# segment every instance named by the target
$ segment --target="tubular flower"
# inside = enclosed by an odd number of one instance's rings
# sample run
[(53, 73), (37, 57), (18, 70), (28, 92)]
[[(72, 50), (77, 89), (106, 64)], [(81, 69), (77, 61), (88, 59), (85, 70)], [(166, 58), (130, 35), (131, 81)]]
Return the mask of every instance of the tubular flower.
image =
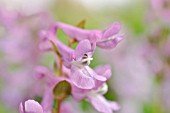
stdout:
[[(93, 51), (90, 43), (87, 39), (80, 41), (75, 50), (72, 49), (67, 46), (59, 41), (54, 35), (49, 32), (45, 37), (48, 39), (46, 39), (49, 43), (50, 41), (54, 42), (54, 43), (58, 50), (61, 55), (64, 62), (64, 64), (66, 67), (72, 69), (70, 70), (71, 74), (70, 78), (77, 87), (87, 89), (91, 89), (95, 87), (95, 80), (104, 81), (106, 81), (106, 78), (101, 76), (100, 76), (93, 71), (88, 65), (89, 65), (91, 60), (93, 60), (92, 55), (93, 55)], [(42, 42), (40, 46), (41, 48), (45, 48), (44, 42)], [(48, 50), (53, 49), (51, 48), (45, 49)], [(51, 45), (47, 46), (50, 47), (50, 46)]]
[(101, 48), (106, 49), (111, 49), (115, 47), (123, 38), (123, 36), (124, 35), (120, 34), (120, 28), (121, 30), (120, 24), (116, 22), (109, 26), (106, 30), (102, 31), (98, 30), (85, 30), (77, 27), (71, 26), (71, 25), (60, 22), (57, 22), (52, 25), (51, 29), (54, 34), (57, 32), (58, 28), (61, 28), (68, 36), (77, 40), (77, 41), (81, 41), (82, 40), (87, 39), (92, 43), (93, 47), (93, 50), (96, 46), (96, 45)]
[[(111, 69), (109, 65), (100, 66), (94, 69), (89, 66), (94, 57), (92, 57), (96, 47), (96, 45), (102, 48), (109, 49), (114, 48), (118, 43), (118, 42), (122, 40), (123, 36), (119, 34), (120, 28), (120, 23), (114, 23), (107, 29), (103, 31), (97, 30), (84, 30), (80, 28), (74, 27), (63, 23), (57, 22), (46, 31), (40, 32), (40, 42), (39, 46), (40, 50), (45, 51), (53, 51), (55, 59), (54, 64), (53, 70), (49, 70), (45, 67), (39, 66), (35, 69), (37, 73), (36, 76), (39, 80), (45, 81), (45, 86), (43, 94), (41, 96), (42, 98), (41, 105), (33, 100), (29, 100), (24, 103), (20, 103), (20, 113), (49, 113), (53, 112), (60, 113), (71, 111), (71, 110), (64, 108), (66, 107), (61, 106), (64, 99), (68, 97), (68, 96), (72, 96), (76, 101), (81, 101), (79, 100), (85, 99), (90, 102), (93, 107), (98, 111), (102, 113), (111, 113), (119, 109), (118, 103), (114, 102), (108, 101), (102, 96), (107, 92), (108, 88), (106, 82), (111, 76)], [(73, 38), (72, 42), (68, 39), (68, 46), (61, 42), (55, 34), (58, 28), (61, 28), (69, 37)], [(76, 49), (71, 48), (72, 44), (74, 44), (74, 41), (79, 42), (75, 48)], [(54, 100), (58, 102), (56, 106)]]
[(94, 108), (98, 111), (102, 113), (112, 113), (112, 111), (116, 111), (120, 109), (119, 105), (115, 102), (106, 100), (102, 95), (103, 95), (107, 92), (108, 88), (107, 84), (104, 83), (104, 84), (97, 89), (95, 90), (89, 90), (91, 91), (87, 90), (85, 91), (81, 89), (77, 89), (76, 87), (73, 88), (73, 92), (72, 93), (74, 94), (72, 94), (75, 99), (79, 101), (83, 99), (85, 99), (91, 103)]

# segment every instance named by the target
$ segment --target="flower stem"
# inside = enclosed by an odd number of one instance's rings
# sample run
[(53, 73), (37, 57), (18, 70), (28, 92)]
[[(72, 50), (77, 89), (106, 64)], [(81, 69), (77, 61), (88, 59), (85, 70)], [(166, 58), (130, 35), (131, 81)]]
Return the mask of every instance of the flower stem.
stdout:
[(62, 76), (63, 74), (63, 70), (62, 69), (63, 65), (63, 61), (64, 60), (60, 59), (60, 64), (59, 71), (59, 75)]
[(58, 105), (57, 103), (56, 113), (60, 113), (61, 103), (62, 103), (62, 99), (58, 99)]

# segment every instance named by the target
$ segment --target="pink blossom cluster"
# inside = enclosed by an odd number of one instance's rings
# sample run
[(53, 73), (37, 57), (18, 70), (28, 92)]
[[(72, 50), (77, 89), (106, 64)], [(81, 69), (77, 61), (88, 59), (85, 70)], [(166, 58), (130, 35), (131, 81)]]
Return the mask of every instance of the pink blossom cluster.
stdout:
[[(36, 69), (37, 74), (36, 75), (39, 80), (45, 80), (45, 90), (44, 94), (42, 98), (41, 104), (33, 100), (29, 100), (21, 103), (19, 107), (20, 109), (20, 113), (53, 113), (51, 112), (57, 113), (73, 113), (70, 109), (69, 112), (63, 111), (70, 108), (66, 107), (63, 109), (64, 104), (63, 102), (67, 96), (71, 96), (75, 100), (79, 102), (84, 99), (90, 103), (98, 112), (105, 113), (112, 113), (120, 108), (117, 102), (106, 100), (103, 95), (108, 91), (108, 86), (106, 82), (112, 75), (111, 68), (109, 65), (98, 66), (94, 69), (90, 68), (90, 64), (93, 59), (93, 55), (97, 46), (104, 49), (111, 49), (115, 48), (118, 43), (123, 39), (123, 35), (120, 32), (121, 28), (119, 23), (116, 22), (110, 25), (107, 29), (103, 31), (99, 30), (87, 30), (82, 28), (81, 26), (77, 27), (67, 24), (60, 22), (55, 22), (50, 26), (48, 30), (44, 30), (40, 32), (40, 40), (39, 46), (40, 50), (45, 52), (49, 51), (53, 53), (55, 60), (54, 64), (54, 68), (51, 70), (43, 66), (38, 66)], [(64, 44), (56, 35), (59, 28), (69, 37), (69, 41), (68, 45)], [(72, 47), (72, 45), (76, 42), (77, 44), (74, 50)], [(54, 107), (54, 100), (57, 100), (57, 105), (58, 106)]]

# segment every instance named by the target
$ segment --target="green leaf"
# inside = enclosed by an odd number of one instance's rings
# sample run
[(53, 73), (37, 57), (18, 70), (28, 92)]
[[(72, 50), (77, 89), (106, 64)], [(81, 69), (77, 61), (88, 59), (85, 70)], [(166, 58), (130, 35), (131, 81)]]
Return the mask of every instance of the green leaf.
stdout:
[(91, 105), (90, 104), (89, 102), (83, 99), (80, 103), (80, 108), (81, 106), (82, 110), (86, 111), (84, 110), (88, 111), (89, 110)]

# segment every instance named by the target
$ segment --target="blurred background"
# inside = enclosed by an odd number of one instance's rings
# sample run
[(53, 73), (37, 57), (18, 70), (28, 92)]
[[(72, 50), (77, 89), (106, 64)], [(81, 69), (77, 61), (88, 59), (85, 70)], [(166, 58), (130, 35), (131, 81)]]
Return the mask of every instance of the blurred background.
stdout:
[[(94, 60), (92, 61), (91, 66), (94, 67), (98, 65), (109, 64), (112, 66), (112, 71), (113, 73), (111, 78), (108, 82), (109, 86), (109, 90), (105, 95), (106, 98), (110, 100), (115, 100), (120, 103), (121, 109), (114, 113), (170, 113), (170, 0), (0, 0), (0, 113), (18, 113), (18, 106), (21, 101), (31, 98), (40, 99), (34, 96), (39, 94), (36, 89), (40, 87), (37, 84), (37, 80), (34, 76), (34, 68), (38, 65), (44, 65), (49, 67), (53, 67), (53, 55), (49, 53), (43, 55), (38, 49), (38, 34), (40, 30), (47, 29), (52, 21), (61, 21), (73, 25), (77, 25), (80, 21), (85, 20), (85, 29), (99, 29), (103, 30), (113, 22), (120, 22), (122, 26), (122, 32), (125, 38), (118, 46), (112, 50), (97, 49), (94, 56)], [(83, 101), (77, 105), (82, 113), (96, 113), (96, 112), (87, 101)], [(59, 35), (64, 40), (65, 35), (60, 31)]]

